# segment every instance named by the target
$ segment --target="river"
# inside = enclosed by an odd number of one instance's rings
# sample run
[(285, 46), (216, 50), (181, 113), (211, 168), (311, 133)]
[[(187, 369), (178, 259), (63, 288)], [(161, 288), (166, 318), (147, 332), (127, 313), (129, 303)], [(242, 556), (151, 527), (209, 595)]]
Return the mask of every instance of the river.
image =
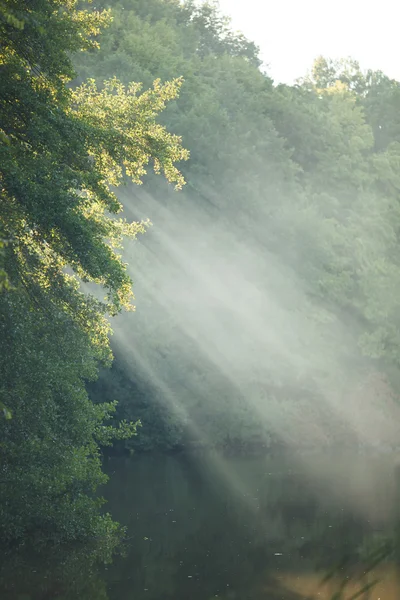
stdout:
[(45, 588), (39, 567), (25, 567), (36, 574), (27, 591), (20, 581), (0, 595), (0, 599), (39, 600), (54, 598), (85, 600), (208, 600), (216, 598), (227, 600), (328, 600), (337, 599), (399, 600), (400, 594), (399, 571), (394, 557), (385, 559), (379, 554), (382, 544), (395, 535), (397, 530), (399, 497), (395, 474), (396, 457), (353, 454), (288, 452), (268, 457), (224, 457), (215, 451), (197, 454), (149, 455), (110, 459), (106, 465), (111, 479), (104, 492), (108, 500), (107, 508), (116, 519), (127, 526), (129, 538), (124, 555), (100, 572), (74, 574), (73, 570), (66, 575), (71, 585)]
[[(109, 508), (116, 519), (128, 526), (131, 538), (128, 555), (109, 570), (107, 580), (110, 600), (208, 600), (212, 598), (249, 600), (306, 598), (314, 594), (318, 599), (330, 598), (342, 584), (342, 576), (348, 577), (345, 590), (349, 598), (372, 578), (363, 578), (368, 555), (384, 537), (392, 535), (397, 517), (397, 496), (392, 458), (339, 454), (292, 453), (271, 458), (225, 458), (215, 452), (192, 456), (150, 456), (110, 462), (111, 483), (108, 489)], [(377, 598), (386, 584), (385, 600), (400, 599), (400, 587), (394, 588), (392, 563), (379, 566), (381, 582), (376, 586)], [(340, 568), (324, 586), (319, 585), (325, 574), (340, 563)]]

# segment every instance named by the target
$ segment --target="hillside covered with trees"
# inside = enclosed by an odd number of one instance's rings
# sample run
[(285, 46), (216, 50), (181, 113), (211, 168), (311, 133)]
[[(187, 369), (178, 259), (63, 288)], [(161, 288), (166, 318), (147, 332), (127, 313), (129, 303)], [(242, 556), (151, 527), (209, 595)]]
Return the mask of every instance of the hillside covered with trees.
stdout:
[(80, 55), (76, 62), (80, 80), (93, 75), (99, 82), (115, 73), (122, 81), (139, 80), (147, 87), (156, 78), (184, 77), (181, 94), (160, 117), (165, 127), (181, 136), (191, 159), (181, 166), (187, 184), (178, 196), (159, 180), (148, 176), (142, 189), (123, 187), (121, 197), (127, 214), (151, 220), (153, 227), (126, 250), (125, 257), (136, 286), (137, 314), (117, 319), (112, 343), (116, 356), (114, 364), (89, 390), (94, 401), (118, 399), (120, 417), (142, 420), (142, 430), (124, 445), (136, 449), (171, 448), (193, 442), (244, 449), (280, 442), (299, 444), (370, 443), (372, 428), (379, 443), (395, 444), (398, 437), (398, 409), (391, 396), (397, 393), (399, 264), (399, 84), (379, 72), (363, 72), (351, 58), (338, 62), (319, 57), (303, 80), (294, 86), (275, 85), (261, 66), (256, 46), (233, 30), (214, 4), (155, 0), (103, 3), (112, 8), (114, 20), (103, 36), (100, 51)]
[[(24, 3), (14, 1), (1, 10), (1, 86), (0, 109), (2, 284), (0, 299), (1, 346), (0, 355), (1, 373), (0, 396), (3, 413), (0, 423), (1, 451), (0, 526), (3, 543), (39, 541), (62, 542), (99, 538), (111, 545), (119, 530), (108, 514), (98, 515), (102, 500), (95, 495), (98, 486), (107, 480), (101, 468), (100, 446), (135, 434), (136, 424), (121, 422), (116, 429), (107, 423), (116, 406), (112, 403), (93, 404), (86, 393), (85, 382), (96, 377), (98, 365), (111, 362), (108, 317), (131, 305), (131, 281), (116, 249), (122, 235), (135, 236), (145, 225), (111, 217), (122, 209), (113, 190), (124, 174), (137, 183), (150, 161), (179, 187), (183, 178), (173, 163), (187, 157), (178, 140), (154, 120), (167, 101), (178, 93), (179, 81), (157, 85), (140, 95), (136, 86), (125, 87), (113, 77), (99, 91), (93, 81), (72, 90), (65, 85), (74, 75), (70, 53), (97, 47), (96, 36), (109, 20), (109, 11), (81, 11), (74, 2), (38, 0), (27, 11)], [(104, 287), (108, 295), (101, 302), (81, 291), (79, 282), (94, 282)]]
[[(116, 450), (164, 450), (201, 444), (246, 452), (272, 445), (398, 444), (400, 429), (399, 385), (400, 347), (400, 84), (379, 72), (362, 72), (355, 61), (318, 58), (307, 76), (295, 86), (275, 85), (261, 64), (255, 44), (233, 30), (214, 4), (172, 0), (97, 0), (95, 6), (70, 0), (15, 0), (0, 4), (0, 107), (1, 201), (0, 224), (1, 422), (0, 528), (4, 542), (106, 539), (110, 545), (120, 529), (106, 513), (99, 516), (98, 486), (107, 481), (101, 467), (102, 448), (113, 443)], [(131, 309), (133, 278), (137, 312)]]

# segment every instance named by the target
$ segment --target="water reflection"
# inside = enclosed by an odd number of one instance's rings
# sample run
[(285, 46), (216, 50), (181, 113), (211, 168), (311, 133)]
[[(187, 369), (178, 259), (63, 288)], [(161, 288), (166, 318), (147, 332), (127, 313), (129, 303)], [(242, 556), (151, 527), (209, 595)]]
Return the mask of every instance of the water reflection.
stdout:
[(4, 553), (0, 555), (0, 596), (1, 600), (108, 600), (107, 586), (104, 577), (104, 565), (109, 563), (111, 547), (103, 547), (100, 542), (89, 546), (54, 548), (50, 550), (21, 549), (12, 553)]
[[(128, 557), (114, 566), (108, 580), (110, 600), (144, 599), (157, 600), (208, 600), (215, 597), (245, 600), (324, 598), (348, 599), (354, 597), (379, 598), (385, 584), (400, 599), (400, 588), (397, 583), (397, 568), (389, 560), (391, 553), (387, 540), (392, 540), (396, 513), (396, 487), (394, 483), (394, 462), (392, 458), (326, 455), (279, 458), (224, 459), (215, 453), (201, 456), (143, 457), (128, 461), (110, 462), (113, 482), (109, 489), (110, 507), (119, 520), (129, 525), (132, 546)], [(368, 568), (373, 552), (380, 557), (375, 569)], [(338, 565), (330, 578), (322, 584), (325, 574)], [(387, 582), (371, 586), (375, 579)]]
[(109, 509), (119, 521), (129, 527), (129, 541), (126, 556), (115, 559), (113, 565), (101, 566), (111, 553), (110, 548), (70, 548), (48, 555), (32, 553), (14, 554), (0, 560), (0, 600), (47, 600), (51, 598), (82, 600), (247, 600), (392, 600), (400, 598), (398, 526), (399, 486), (396, 482), (395, 459), (391, 457), (313, 455), (267, 458), (224, 458), (214, 453), (193, 456), (141, 456), (127, 460), (113, 459), (107, 464), (112, 478), (107, 491)]

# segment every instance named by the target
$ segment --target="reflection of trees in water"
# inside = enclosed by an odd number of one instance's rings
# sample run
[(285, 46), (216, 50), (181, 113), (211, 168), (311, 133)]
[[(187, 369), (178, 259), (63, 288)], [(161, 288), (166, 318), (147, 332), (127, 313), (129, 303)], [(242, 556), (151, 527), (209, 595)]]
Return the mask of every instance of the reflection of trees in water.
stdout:
[[(381, 579), (390, 573), (393, 589), (400, 591), (400, 586), (395, 587), (395, 563), (400, 556), (397, 529), (389, 540), (384, 530), (378, 539), (357, 511), (343, 510), (341, 505), (324, 504), (317, 490), (300, 474), (288, 473), (288, 464), (274, 459), (221, 461), (212, 463), (199, 457), (165, 457), (156, 456), (127, 461), (110, 461), (110, 469), (114, 472), (109, 490), (110, 508), (119, 521), (128, 526), (130, 538), (126, 558), (117, 558), (108, 571), (100, 572), (99, 563), (110, 560), (114, 548), (101, 546), (68, 548), (51, 554), (19, 554), (0, 562), (0, 600), (15, 600), (28, 597), (32, 600), (107, 600), (209, 600), (217, 596), (221, 600), (347, 600), (375, 600), (374, 591), (381, 589), (375, 579)], [(392, 596), (380, 594), (383, 600), (392, 600)]]
[[(392, 540), (379, 539), (374, 549), (370, 546), (363, 552), (362, 567), (354, 562), (355, 556), (346, 556), (323, 577), (308, 564), (307, 568), (295, 570), (289, 561), (283, 562), (280, 572), (272, 562), (270, 548), (257, 545), (236, 563), (237, 579), (230, 577), (231, 585), (224, 590), (218, 589), (218, 597), (222, 600), (339, 600), (371, 600), (376, 597), (371, 594), (387, 571), (378, 569), (389, 559), (393, 561), (395, 550)], [(99, 562), (106, 559), (104, 549), (86, 547), (77, 548), (65, 548), (54, 553), (15, 554), (7, 559), (2, 558), (0, 573), (0, 597), (4, 600), (28, 599), (33, 600), (61, 599), (66, 600), (108, 600), (107, 585), (99, 570)], [(215, 588), (211, 590), (215, 577), (216, 560), (224, 542), (216, 544), (213, 554), (213, 560), (208, 562), (208, 572), (205, 562), (198, 561), (197, 567), (203, 579), (196, 588), (196, 581), (186, 581), (181, 577), (176, 579), (176, 572), (171, 572), (160, 578), (148, 554), (149, 577), (159, 582), (150, 597), (170, 599), (193, 598), (208, 600), (215, 597)], [(124, 560), (124, 565), (131, 569), (130, 576), (119, 569), (115, 573), (117, 582), (125, 581), (125, 591), (119, 586), (113, 586), (112, 578), (107, 582), (111, 589), (111, 597), (121, 600), (137, 596), (134, 591), (140, 573), (132, 572), (132, 564)], [(392, 592), (384, 596), (386, 600), (397, 600), (398, 586), (393, 580), (396, 573), (389, 562)], [(230, 558), (232, 551), (227, 547), (221, 557), (221, 566)], [(210, 590), (206, 581), (208, 577)]]
[(302, 475), (288, 474), (287, 463), (267, 459), (237, 460), (212, 463), (211, 459), (155, 457), (128, 463), (114, 474), (113, 488), (110, 492), (111, 509), (121, 522), (128, 524), (133, 536), (128, 558), (120, 562), (113, 571), (114, 582), (110, 582), (110, 598), (117, 600), (139, 599), (158, 600), (207, 600), (214, 597), (247, 600), (301, 599), (305, 596), (290, 587), (280, 576), (289, 573), (300, 576), (317, 573), (317, 584), (324, 572), (345, 556), (350, 561), (359, 562), (358, 547), (369, 526), (356, 512), (343, 511), (341, 506), (324, 505)]
[(68, 600), (108, 600), (106, 585), (101, 573), (101, 565), (110, 561), (114, 549), (113, 545), (99, 543), (88, 546), (69, 546), (56, 549), (48, 549), (39, 551), (33, 548), (0, 556), (0, 600), (53, 600), (57, 599)]
[(345, 555), (339, 563), (329, 570), (320, 583), (318, 596), (319, 600), (324, 600), (320, 590), (327, 584), (331, 583), (334, 590), (330, 600), (371, 600), (384, 595), (385, 600), (397, 600), (400, 596), (400, 493), (400, 466), (396, 465), (394, 471), (397, 514), (390, 534), (384, 534), (367, 536), (358, 549), (358, 561), (355, 562), (353, 557)]
[(363, 559), (355, 560), (355, 556), (346, 555), (333, 567), (325, 572), (310, 568), (304, 569), (283, 570), (281, 573), (271, 572), (260, 574), (250, 590), (245, 587), (235, 593), (219, 596), (225, 600), (373, 600), (398, 600), (400, 596), (400, 581), (398, 563), (394, 562), (396, 553), (393, 540), (387, 540), (380, 539), (374, 549), (370, 548), (368, 553), (364, 553)]

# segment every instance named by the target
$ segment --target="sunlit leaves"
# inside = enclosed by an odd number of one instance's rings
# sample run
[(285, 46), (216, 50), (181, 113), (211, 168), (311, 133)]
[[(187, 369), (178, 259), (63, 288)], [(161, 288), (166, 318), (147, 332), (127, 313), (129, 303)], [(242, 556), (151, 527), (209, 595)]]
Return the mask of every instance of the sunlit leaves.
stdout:
[[(333, 372), (332, 358), (342, 354), (382, 361), (399, 360), (398, 339), (399, 257), (399, 151), (391, 143), (399, 139), (399, 84), (378, 73), (363, 73), (356, 61), (317, 60), (310, 76), (295, 86), (274, 86), (238, 50), (240, 43), (232, 45), (227, 22), (208, 4), (133, 1), (116, 4), (115, 19), (105, 36), (100, 54), (76, 57), (82, 71), (105, 79), (116, 73), (123, 83), (137, 78), (148, 83), (157, 75), (169, 79), (181, 72), (186, 80), (180, 95), (163, 116), (163, 122), (181, 134), (191, 151), (191, 161), (183, 167), (188, 183), (187, 204), (197, 208), (186, 210), (175, 204), (173, 209), (190, 229), (193, 212), (202, 216), (211, 209), (217, 223), (204, 219), (203, 230), (220, 232), (219, 222), (223, 220), (227, 230), (236, 230), (245, 247), (257, 247), (254, 270), (265, 264), (266, 276), (258, 277), (257, 286), (269, 290), (269, 257), (263, 251), (271, 249), (279, 261), (294, 268), (297, 283), (317, 303), (318, 335), (327, 336), (329, 351), (323, 353), (326, 371)], [(151, 375), (147, 379), (148, 398), (133, 399), (131, 391), (139, 379), (136, 369), (126, 370), (126, 388), (120, 386), (123, 401), (120, 415), (134, 415), (145, 403), (144, 435), (153, 434), (155, 442), (180, 439), (179, 428), (169, 437), (167, 425), (180, 423), (174, 416), (160, 418), (152, 384), (153, 370), (163, 373), (168, 370), (168, 381), (182, 405), (205, 422), (212, 439), (245, 430), (248, 418), (236, 416), (228, 423), (225, 414), (220, 418), (214, 397), (221, 399), (227, 387), (218, 390), (217, 379), (206, 366), (204, 381), (196, 386), (202, 395), (201, 409), (183, 391), (180, 397), (176, 381), (194, 381), (197, 362), (187, 351), (186, 339), (172, 357), (168, 342), (178, 346), (172, 307), (162, 320), (167, 323), (163, 333), (156, 318), (162, 313), (164, 299), (157, 304), (162, 274), (152, 265), (153, 255), (149, 252), (148, 265), (139, 258), (149, 304), (157, 305), (135, 327), (141, 354), (154, 352)], [(272, 375), (264, 376), (266, 383), (283, 372), (282, 387), (293, 377), (293, 365), (280, 369), (273, 360)], [(110, 388), (104, 398), (113, 398), (112, 391), (118, 383), (112, 376), (103, 378)], [(181, 238), (171, 218), (163, 234)], [(229, 416), (241, 405), (229, 397)], [(343, 322), (349, 338), (336, 333)], [(104, 394), (105, 384), (96, 388), (96, 394)], [(165, 260), (173, 272), (176, 264)], [(185, 332), (179, 315), (175, 318)]]
[(89, 148), (90, 154), (94, 159), (99, 171), (104, 174), (106, 183), (114, 186), (120, 184), (122, 175), (121, 165), (123, 165), (126, 175), (139, 185), (146, 172), (146, 166), (152, 158), (157, 171), (163, 171), (168, 181), (175, 182), (178, 190), (184, 185), (184, 179), (173, 163), (188, 159), (188, 152), (182, 148), (180, 138), (169, 133), (154, 120), (165, 107), (167, 101), (175, 99), (182, 83), (181, 78), (162, 85), (159, 80), (154, 82), (153, 89), (140, 94), (140, 84), (132, 84), (127, 88), (115, 78), (104, 82), (103, 88), (98, 92), (94, 79), (80, 86), (72, 93), (72, 110), (91, 125), (103, 131), (102, 145)]
[[(27, 5), (21, 0), (11, 0), (6, 5), (0, 1), (0, 16), (2, 93), (0, 99), (0, 288), (0, 357), (2, 377), (0, 381), (0, 432), (2, 439), (1, 470), (8, 485), (0, 487), (0, 526), (5, 542), (40, 532), (43, 538), (69, 540), (110, 533), (114, 527), (110, 519), (96, 517), (101, 500), (92, 497), (96, 487), (107, 479), (101, 472), (99, 444), (110, 444), (113, 437), (123, 439), (136, 433), (136, 425), (124, 422), (117, 428), (104, 423), (115, 409), (114, 405), (95, 407), (85, 392), (85, 380), (96, 379), (98, 362), (111, 363), (109, 316), (132, 307), (132, 284), (120, 255), (123, 236), (134, 237), (147, 229), (148, 222), (131, 222), (115, 216), (122, 208), (112, 188), (122, 183), (125, 177), (139, 184), (151, 164), (179, 189), (185, 183), (175, 163), (188, 157), (179, 139), (158, 123), (158, 114), (178, 93), (182, 80), (154, 84), (153, 89), (140, 93), (139, 83), (125, 87), (114, 78), (99, 89), (92, 80), (73, 91), (66, 84), (75, 76), (70, 53), (97, 47), (97, 34), (112, 20), (108, 10), (83, 10), (77, 0), (38, 0)], [(103, 301), (83, 291), (82, 282), (102, 285), (107, 295)]]

